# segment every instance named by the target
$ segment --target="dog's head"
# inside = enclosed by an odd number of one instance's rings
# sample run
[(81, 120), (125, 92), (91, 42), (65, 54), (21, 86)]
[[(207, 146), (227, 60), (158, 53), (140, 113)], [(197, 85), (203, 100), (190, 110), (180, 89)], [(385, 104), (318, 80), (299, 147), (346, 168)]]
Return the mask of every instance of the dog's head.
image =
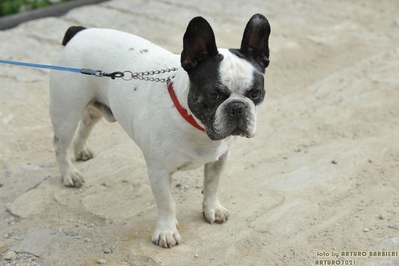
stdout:
[(188, 107), (195, 117), (202, 122), (210, 139), (215, 140), (220, 140), (232, 135), (251, 137), (255, 136), (256, 126), (256, 117), (257, 111), (265, 96), (264, 81), (265, 68), (269, 65), (269, 47), (268, 43), (270, 32), (270, 26), (268, 21), (263, 15), (255, 14), (249, 21), (244, 31), (240, 49), (218, 49), (213, 31), (209, 23), (203, 17), (197, 17), (191, 20), (188, 26), (183, 39), (183, 50), (181, 54), (181, 65), (189, 75), (190, 83), (188, 98)]

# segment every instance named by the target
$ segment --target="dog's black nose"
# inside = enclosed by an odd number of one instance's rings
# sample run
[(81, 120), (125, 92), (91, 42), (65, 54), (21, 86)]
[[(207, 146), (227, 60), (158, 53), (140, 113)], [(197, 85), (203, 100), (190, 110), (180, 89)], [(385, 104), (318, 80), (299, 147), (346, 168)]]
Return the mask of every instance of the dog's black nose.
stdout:
[(230, 103), (227, 108), (227, 111), (231, 116), (236, 118), (241, 116), (244, 111), (245, 105), (245, 103), (241, 102), (232, 102), (234, 103)]

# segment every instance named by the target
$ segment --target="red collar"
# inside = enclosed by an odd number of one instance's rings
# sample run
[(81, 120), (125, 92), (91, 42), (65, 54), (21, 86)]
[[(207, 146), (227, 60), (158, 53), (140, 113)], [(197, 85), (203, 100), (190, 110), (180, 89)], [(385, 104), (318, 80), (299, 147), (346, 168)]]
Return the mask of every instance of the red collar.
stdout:
[(171, 98), (176, 108), (182, 117), (189, 123), (196, 128), (204, 132), (205, 132), (205, 129), (198, 124), (195, 120), (192, 115), (188, 114), (187, 110), (183, 108), (180, 104), (174, 91), (173, 84), (171, 83), (169, 83), (168, 87), (168, 91)]

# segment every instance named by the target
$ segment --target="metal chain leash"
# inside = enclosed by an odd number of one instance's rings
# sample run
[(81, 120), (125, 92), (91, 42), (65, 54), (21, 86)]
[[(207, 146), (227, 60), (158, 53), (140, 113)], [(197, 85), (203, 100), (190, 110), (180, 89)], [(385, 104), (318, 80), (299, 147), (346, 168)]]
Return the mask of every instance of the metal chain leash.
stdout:
[(150, 77), (152, 76), (167, 73), (174, 72), (178, 70), (178, 68), (169, 68), (167, 69), (156, 70), (150, 71), (138, 72), (126, 71), (122, 72), (121, 78), (126, 81), (129, 81), (133, 79), (141, 80), (145, 81), (158, 82), (164, 83), (169, 81), (174, 78), (174, 76), (166, 78), (162, 78)]
[(145, 81), (158, 82), (163, 82), (161, 83), (169, 82), (175, 77), (173, 76), (165, 78), (159, 78), (151, 77), (151, 76), (178, 71), (177, 67), (158, 70), (140, 72), (124, 71), (118, 71), (110, 73), (107, 73), (100, 70), (96, 70), (84, 68), (75, 68), (59, 66), (31, 63), (0, 59), (0, 64), (6, 64), (23, 66), (37, 68), (49, 69), (53, 70), (62, 71), (73, 72), (88, 75), (92, 75), (98, 77), (109, 77), (112, 79), (120, 78), (126, 81), (131, 81), (129, 80), (136, 79)]

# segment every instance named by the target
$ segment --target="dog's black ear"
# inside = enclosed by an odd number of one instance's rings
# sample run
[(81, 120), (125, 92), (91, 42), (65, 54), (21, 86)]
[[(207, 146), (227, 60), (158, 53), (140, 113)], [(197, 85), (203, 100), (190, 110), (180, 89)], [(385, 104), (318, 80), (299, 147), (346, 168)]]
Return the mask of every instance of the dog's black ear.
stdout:
[(243, 53), (253, 57), (255, 59), (265, 68), (269, 65), (269, 58), (270, 54), (269, 45), (269, 36), (271, 31), (270, 25), (267, 19), (263, 15), (259, 14), (254, 14), (251, 18), (247, 24), (244, 32), (240, 50)]
[(184, 35), (183, 40), (183, 50), (181, 54), (181, 65), (188, 73), (192, 71), (199, 65), (201, 61), (210, 56), (218, 54), (215, 37), (214, 33), (210, 25), (204, 18), (200, 17), (194, 17), (190, 22)]

